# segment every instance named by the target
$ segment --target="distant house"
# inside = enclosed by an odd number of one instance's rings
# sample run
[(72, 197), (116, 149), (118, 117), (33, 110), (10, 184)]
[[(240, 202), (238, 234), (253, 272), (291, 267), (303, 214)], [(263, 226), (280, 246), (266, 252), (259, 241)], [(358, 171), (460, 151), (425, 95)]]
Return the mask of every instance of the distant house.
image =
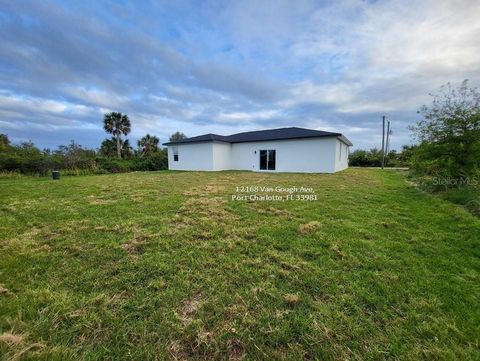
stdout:
[(246, 132), (225, 136), (213, 134), (207, 134), (171, 142), (164, 143), (168, 148), (168, 159), (169, 169), (176, 170), (213, 171), (228, 170), (247, 170), (263, 172), (289, 172), (332, 173), (346, 169), (348, 165), (348, 150), (352, 144), (343, 134), (293, 127), (276, 129)]

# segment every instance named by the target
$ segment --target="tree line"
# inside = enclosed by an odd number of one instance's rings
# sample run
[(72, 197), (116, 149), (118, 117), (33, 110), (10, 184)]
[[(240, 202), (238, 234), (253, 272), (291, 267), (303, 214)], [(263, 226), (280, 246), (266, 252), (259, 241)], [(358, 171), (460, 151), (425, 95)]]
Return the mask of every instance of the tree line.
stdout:
[[(408, 166), (410, 170), (409, 177), (417, 186), (427, 191), (433, 192), (450, 201), (463, 205), (473, 213), (480, 215), (480, 93), (476, 87), (469, 87), (468, 80), (464, 80), (458, 87), (454, 87), (449, 83), (441, 87), (437, 94), (432, 94), (433, 100), (430, 105), (423, 105), (417, 113), (422, 117), (410, 129), (416, 144), (411, 146), (404, 146), (400, 152), (389, 152), (386, 158), (388, 166)], [(357, 150), (350, 154), (350, 165), (363, 166), (380, 166), (382, 155), (380, 150), (372, 149), (368, 151)]]
[[(56, 150), (40, 149), (31, 142), (23, 142), (19, 144), (12, 144), (7, 134), (0, 134), (0, 172), (19, 172), (25, 174), (47, 175), (51, 170), (61, 170), (63, 174), (92, 174), (121, 172), (162, 170), (168, 168), (167, 148), (161, 148), (159, 138), (153, 135), (147, 134), (138, 140), (136, 150), (132, 147), (127, 136), (131, 131), (131, 123), (128, 115), (117, 112), (104, 114), (103, 125), (104, 130), (113, 136), (103, 141), (98, 149), (92, 149), (86, 148), (73, 141), (66, 145), (60, 145)], [(186, 138), (185, 134), (177, 132), (170, 136), (169, 140), (172, 141)]]
[[(432, 94), (433, 100), (431, 105), (423, 105), (418, 112), (421, 116), (421, 120), (417, 121), (410, 129), (416, 145), (404, 146), (399, 152), (391, 151), (386, 155), (387, 166), (410, 166), (412, 176), (421, 179), (423, 183), (443, 183), (443, 187), (450, 182), (440, 182), (439, 179), (451, 179), (451, 185), (455, 187), (459, 183), (479, 183), (480, 172), (480, 93), (476, 87), (469, 87), (468, 80), (464, 80), (458, 87), (454, 87), (449, 83), (441, 87), (438, 93)], [(356, 150), (349, 155), (349, 164), (353, 166), (380, 166), (382, 155), (380, 150), (375, 148), (370, 150)]]
[[(349, 166), (366, 167), (381, 167), (382, 161), (382, 150), (377, 148), (373, 148), (369, 150), (358, 149), (349, 154)], [(413, 154), (416, 148), (416, 145), (403, 145), (400, 151), (395, 150), (391, 150), (386, 154), (385, 161), (385, 167), (409, 167), (411, 166)]]

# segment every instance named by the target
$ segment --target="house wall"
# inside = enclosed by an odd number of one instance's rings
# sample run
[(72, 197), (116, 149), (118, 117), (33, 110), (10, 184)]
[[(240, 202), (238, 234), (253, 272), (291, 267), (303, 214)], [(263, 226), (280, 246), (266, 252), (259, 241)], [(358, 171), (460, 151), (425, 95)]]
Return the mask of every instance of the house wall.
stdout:
[[(173, 146), (168, 146), (168, 153), (169, 169), (176, 170), (198, 170), (202, 171), (235, 170), (246, 170), (268, 172), (273, 172), (259, 169), (260, 150), (276, 149), (276, 172), (292, 172), (331, 173), (348, 168), (348, 159), (345, 155), (347, 151), (346, 145), (335, 137), (326, 138), (311, 138), (271, 141), (237, 143), (209, 142), (177, 145), (179, 157), (179, 161), (175, 162), (173, 158)], [(340, 146), (342, 146), (342, 155), (340, 158)]]
[(348, 168), (348, 160), (349, 146), (340, 140), (336, 138), (335, 153), (335, 171), (340, 171), (345, 169)]
[(335, 172), (335, 154), (336, 138), (330, 137), (328, 138), (313, 138), (272, 141), (237, 143), (233, 143), (231, 148), (232, 160), (232, 169), (259, 171), (259, 151), (265, 149), (276, 149), (276, 172), (315, 172), (330, 173)]
[(228, 170), (232, 169), (231, 154), (231, 143), (214, 142), (212, 147), (213, 155), (213, 170), (217, 171), (224, 170)]
[[(213, 143), (209, 142), (204, 143), (182, 144), (175, 146), (168, 146), (168, 161), (169, 169), (174, 170), (188, 170), (209, 171), (213, 170)], [(178, 147), (179, 160), (174, 162), (174, 147)]]

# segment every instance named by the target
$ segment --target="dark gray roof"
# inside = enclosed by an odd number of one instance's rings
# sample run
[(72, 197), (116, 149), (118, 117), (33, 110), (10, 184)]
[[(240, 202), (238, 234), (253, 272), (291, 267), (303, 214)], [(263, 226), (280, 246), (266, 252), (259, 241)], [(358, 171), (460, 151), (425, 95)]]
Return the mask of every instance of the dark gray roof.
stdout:
[(220, 142), (235, 143), (263, 141), (276, 140), (295, 139), (304, 138), (327, 137), (335, 136), (336, 137), (341, 137), (343, 141), (345, 141), (351, 144), (341, 133), (330, 132), (294, 127), (287, 128), (281, 128), (266, 130), (245, 132), (234, 134), (229, 136), (225, 136), (213, 134), (207, 134), (171, 142), (163, 143), (163, 145), (168, 145), (188, 143), (205, 142), (216, 141)]

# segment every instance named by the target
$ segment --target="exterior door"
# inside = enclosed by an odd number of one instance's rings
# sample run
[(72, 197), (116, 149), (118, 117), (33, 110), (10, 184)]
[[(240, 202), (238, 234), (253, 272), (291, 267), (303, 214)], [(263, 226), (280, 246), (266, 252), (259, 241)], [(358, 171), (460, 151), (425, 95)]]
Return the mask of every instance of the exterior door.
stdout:
[(260, 150), (260, 170), (275, 170), (276, 166), (276, 151), (274, 150)]

